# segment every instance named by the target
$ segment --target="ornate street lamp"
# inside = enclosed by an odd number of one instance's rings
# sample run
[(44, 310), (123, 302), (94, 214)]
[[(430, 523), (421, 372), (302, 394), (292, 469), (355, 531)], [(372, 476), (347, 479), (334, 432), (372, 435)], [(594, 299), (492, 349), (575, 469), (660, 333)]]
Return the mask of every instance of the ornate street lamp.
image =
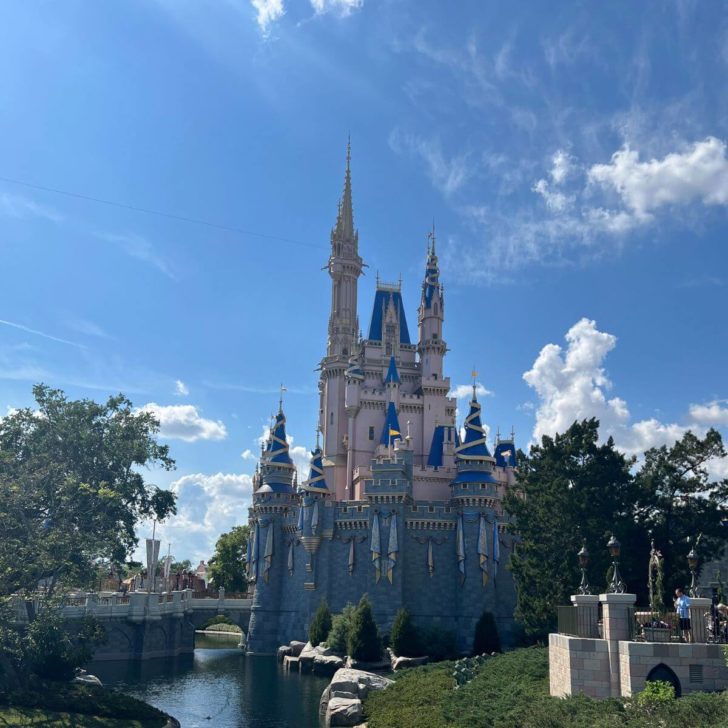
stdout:
[(689, 590), (689, 596), (693, 598), (699, 597), (699, 592), (696, 577), (699, 559), (694, 547), (693, 546), (687, 556), (687, 559), (691, 575), (691, 584)]
[(619, 571), (619, 559), (621, 548), (620, 542), (612, 535), (607, 545), (612, 559), (612, 564), (613, 570), (612, 577), (607, 589), (607, 593), (623, 594), (626, 588)]
[(581, 571), (581, 582), (577, 590), (579, 595), (590, 595), (591, 591), (586, 574), (586, 570), (589, 562), (589, 554), (586, 545), (586, 540), (584, 540), (582, 547), (578, 553), (579, 566)]

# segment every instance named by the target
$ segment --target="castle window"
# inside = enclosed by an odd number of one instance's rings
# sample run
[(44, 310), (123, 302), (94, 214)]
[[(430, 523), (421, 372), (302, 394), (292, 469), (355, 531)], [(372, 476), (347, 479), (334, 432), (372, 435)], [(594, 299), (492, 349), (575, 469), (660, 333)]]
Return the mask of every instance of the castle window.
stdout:
[(429, 509), (428, 509), (430, 513), (434, 513), (435, 511), (435, 510), (434, 506), (429, 506)]
[(344, 347), (342, 352), (344, 356), (348, 356), (348, 348)]
[(432, 336), (432, 340), (436, 340), (438, 339), (438, 335), (437, 333), (433, 333)]
[(433, 309), (435, 315), (438, 315), (438, 305), (435, 301)]
[(467, 488), (467, 484), (462, 484), (461, 487), (462, 490), (466, 490)]
[(330, 414), (330, 424), (333, 425), (334, 423), (334, 415), (333, 410)]
[(387, 342), (386, 347), (386, 353), (387, 355), (391, 355), (392, 353), (392, 344), (389, 342)]
[(438, 379), (438, 375), (437, 373), (433, 373), (433, 379), (436, 380)]
[(370, 426), (368, 432), (368, 439), (371, 441), (375, 440), (374, 439), (374, 432), (375, 428), (372, 426)]

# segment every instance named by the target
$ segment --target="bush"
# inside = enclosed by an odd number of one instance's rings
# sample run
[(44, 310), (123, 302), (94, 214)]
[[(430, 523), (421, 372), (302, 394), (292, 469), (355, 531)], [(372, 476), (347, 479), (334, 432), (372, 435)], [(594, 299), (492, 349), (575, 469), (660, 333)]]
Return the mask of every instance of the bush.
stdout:
[(430, 657), (433, 661), (454, 659), (459, 656), (455, 634), (451, 631), (442, 628), (437, 626), (432, 626), (423, 631), (421, 642), (421, 648), (423, 653)]
[(501, 647), (495, 619), (492, 613), (484, 610), (476, 625), (472, 653), (473, 655), (486, 654), (490, 654), (494, 652), (501, 652)]
[(235, 623), (228, 617), (224, 615), (217, 615), (210, 618), (202, 625), (201, 629), (205, 630), (213, 626), (225, 624), (226, 625), (235, 625)]
[(637, 706), (649, 713), (667, 703), (671, 703), (675, 698), (675, 691), (674, 687), (669, 681), (647, 681), (643, 690), (634, 697), (634, 701)]
[(224, 632), (234, 634), (240, 634), (244, 631), (238, 625), (234, 624), (221, 623), (210, 626), (206, 631), (215, 632)]
[(314, 615), (309, 627), (309, 641), (314, 648), (319, 644), (325, 641), (332, 627), (332, 620), (330, 611), (326, 600), (322, 599), (316, 612)]
[(397, 613), (392, 627), (390, 639), (392, 649), (397, 656), (416, 657), (421, 654), (420, 642), (418, 633), (412, 621), (410, 613), (406, 608), (401, 608)]
[(347, 652), (349, 636), (351, 632), (355, 612), (355, 608), (351, 603), (347, 603), (341, 614), (334, 615), (332, 619), (332, 626), (326, 639), (326, 643), (330, 649), (337, 653), (343, 655)]
[(363, 595), (356, 609), (351, 630), (348, 641), (348, 654), (354, 659), (367, 662), (373, 662), (380, 659), (382, 651), (382, 645), (377, 626), (373, 617), (372, 608), (367, 595)]
[(84, 617), (73, 636), (65, 627), (59, 612), (47, 606), (28, 627), (24, 649), (25, 653), (24, 657), (33, 673), (44, 679), (63, 681), (69, 680), (74, 676), (76, 668), (84, 665), (92, 658), (95, 647), (105, 639), (105, 631), (99, 622), (91, 617)]

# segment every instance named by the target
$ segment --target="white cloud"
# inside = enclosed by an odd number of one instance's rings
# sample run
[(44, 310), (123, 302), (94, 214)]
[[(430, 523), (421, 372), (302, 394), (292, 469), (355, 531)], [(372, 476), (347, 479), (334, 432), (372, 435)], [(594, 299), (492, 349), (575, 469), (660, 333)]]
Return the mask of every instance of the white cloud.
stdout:
[(127, 255), (150, 265), (156, 268), (165, 275), (171, 279), (175, 280), (175, 275), (169, 263), (159, 254), (151, 243), (141, 236), (134, 233), (128, 234), (97, 233), (96, 237), (119, 246)]
[(552, 180), (554, 184), (558, 185), (562, 184), (573, 171), (573, 165), (571, 156), (565, 150), (557, 150), (552, 157), (552, 167), (550, 174)]
[[(454, 386), (448, 394), (448, 397), (459, 399), (472, 399), (473, 388), (472, 384), (459, 384)], [(493, 392), (485, 388), (481, 383), (476, 383), (476, 395), (479, 397), (485, 397), (493, 394)]]
[(192, 405), (177, 405), (163, 406), (152, 402), (144, 405), (140, 410), (152, 413), (160, 422), (160, 433), (163, 437), (183, 440), (189, 442), (194, 442), (200, 440), (221, 440), (226, 438), (227, 434), (226, 428), (223, 422), (207, 419), (201, 416), (196, 407)]
[(21, 219), (29, 217), (36, 217), (46, 219), (56, 223), (62, 222), (64, 218), (61, 214), (49, 207), (42, 205), (27, 197), (2, 193), (0, 196), (0, 214)]
[(248, 510), (252, 496), (252, 477), (246, 474), (218, 473), (212, 474), (199, 473), (184, 475), (172, 483), (171, 488), (177, 495), (177, 514), (157, 527), (157, 534), (166, 542), (170, 542), (172, 552), (177, 559), (189, 558), (194, 561), (207, 560), (213, 553), (215, 543), (220, 534), (230, 530), (233, 526), (247, 524)]
[(310, 0), (311, 5), (317, 14), (321, 14), (332, 11), (337, 12), (343, 16), (349, 15), (355, 10), (363, 7), (363, 0)]
[(389, 136), (389, 146), (395, 153), (406, 153), (421, 160), (425, 165), (432, 184), (446, 196), (451, 196), (461, 188), (471, 176), (473, 171), (467, 154), (458, 155), (449, 158), (443, 153), (441, 144), (438, 139), (428, 139), (394, 129)]
[(532, 189), (543, 197), (548, 208), (555, 212), (561, 212), (565, 210), (574, 203), (575, 197), (567, 195), (562, 192), (552, 190), (548, 181), (544, 179), (540, 179), (534, 185)]
[(693, 404), (690, 408), (690, 415), (695, 421), (708, 426), (721, 426), (728, 427), (728, 400), (715, 400), (704, 405)]
[(284, 15), (285, 11), (283, 0), (251, 0), (251, 3), (256, 12), (256, 21), (261, 29), (265, 34), (269, 29), (271, 24), (279, 19)]
[(641, 221), (650, 221), (655, 210), (665, 205), (683, 204), (698, 200), (707, 205), (728, 205), (728, 161), (725, 142), (714, 137), (708, 137), (703, 141), (695, 143), (683, 152), (673, 152), (660, 159), (653, 159), (643, 162), (639, 161), (639, 152), (626, 147), (613, 154), (609, 164), (594, 164), (587, 173), (590, 182), (617, 193), (623, 204)]
[(189, 389), (187, 385), (181, 380), (177, 379), (175, 382), (175, 395), (180, 396), (189, 396)]
[(245, 460), (254, 460), (256, 459), (256, 455), (249, 449), (245, 449), (241, 454), (241, 458)]
[[(672, 444), (690, 430), (701, 436), (706, 432), (706, 425), (728, 425), (728, 409), (718, 401), (703, 405), (690, 405), (690, 422), (685, 424), (664, 423), (655, 418), (633, 422), (626, 402), (620, 398), (607, 396), (612, 384), (603, 365), (607, 355), (616, 345), (617, 339), (614, 335), (598, 330), (595, 321), (583, 318), (566, 332), (566, 349), (552, 343), (543, 347), (530, 370), (524, 373), (523, 378), (535, 391), (539, 399), (533, 436), (537, 442), (544, 435), (563, 433), (574, 421), (594, 417), (600, 421), (600, 435), (604, 439), (612, 435), (617, 446), (628, 454), (639, 455), (649, 448)], [(721, 461), (711, 464), (712, 472), (717, 473), (728, 466)]]

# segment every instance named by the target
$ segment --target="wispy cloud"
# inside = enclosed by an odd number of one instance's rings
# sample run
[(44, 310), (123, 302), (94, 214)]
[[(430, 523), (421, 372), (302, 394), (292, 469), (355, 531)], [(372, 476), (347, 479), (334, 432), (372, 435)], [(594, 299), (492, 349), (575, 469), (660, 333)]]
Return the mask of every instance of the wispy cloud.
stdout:
[(190, 392), (188, 386), (181, 380), (177, 379), (175, 382), (175, 389), (174, 394), (178, 396), (188, 396)]
[(85, 345), (59, 337), (47, 333), (18, 323), (0, 319), (0, 324), (12, 328), (59, 343), (75, 347), (81, 349), (86, 349)]
[(86, 319), (73, 317), (66, 320), (66, 325), (73, 330), (81, 334), (92, 337), (107, 339), (112, 339), (111, 335), (100, 326), (94, 322)]
[(389, 147), (397, 153), (406, 153), (424, 163), (428, 175), (433, 185), (448, 197), (459, 191), (472, 175), (472, 167), (467, 153), (451, 156), (446, 155), (443, 151), (440, 140), (435, 138), (431, 139), (404, 132), (396, 127), (389, 135)]
[(152, 266), (174, 281), (176, 277), (168, 261), (159, 254), (151, 243), (145, 238), (135, 233), (125, 234), (118, 234), (102, 232), (97, 232), (96, 236), (101, 239), (117, 245), (128, 255)]
[(46, 219), (55, 223), (59, 223), (65, 220), (63, 216), (51, 207), (41, 204), (30, 198), (19, 195), (12, 195), (8, 193), (0, 193), (0, 214), (12, 217), (21, 218), (34, 217)]
[[(202, 383), (205, 387), (216, 390), (221, 390), (236, 391), (253, 394), (273, 394), (278, 395), (280, 392), (280, 386), (275, 386), (271, 385), (265, 386), (259, 386), (207, 380), (203, 380)], [(315, 394), (318, 390), (316, 388), (308, 386), (286, 386), (286, 391), (288, 394), (307, 395)]]
[(194, 442), (200, 440), (221, 440), (227, 438), (227, 431), (223, 422), (204, 418), (194, 405), (171, 405), (165, 406), (152, 402), (142, 406), (141, 411), (152, 413), (160, 421), (160, 435), (167, 438), (178, 439), (189, 442)]

